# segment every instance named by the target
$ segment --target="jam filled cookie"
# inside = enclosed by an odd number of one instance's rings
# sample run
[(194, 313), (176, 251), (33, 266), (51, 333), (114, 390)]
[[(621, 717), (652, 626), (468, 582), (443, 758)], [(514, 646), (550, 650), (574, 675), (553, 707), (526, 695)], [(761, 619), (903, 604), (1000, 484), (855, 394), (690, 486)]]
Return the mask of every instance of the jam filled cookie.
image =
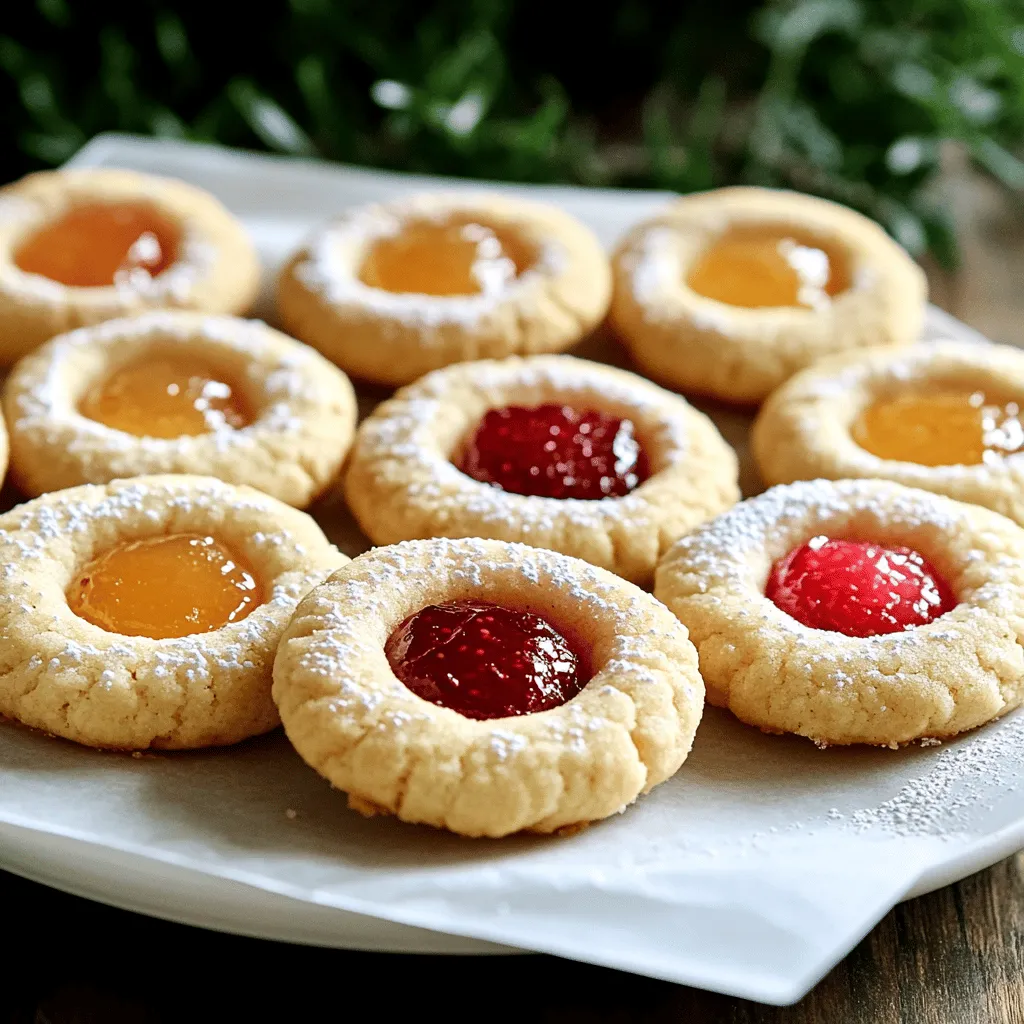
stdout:
[(12, 362), (51, 337), (69, 329), (157, 307), (185, 308), (217, 313), (242, 313), (253, 303), (259, 284), (259, 263), (242, 226), (208, 193), (179, 181), (121, 170), (91, 169), (36, 173), (0, 190), (0, 362)]
[(614, 326), (638, 364), (652, 376), (677, 388), (739, 403), (757, 403), (796, 372), (826, 354), (870, 346), (904, 346), (916, 340), (922, 327), (926, 295), (925, 276), (908, 255), (875, 224), (852, 210), (815, 197), (760, 188), (738, 187), (684, 197), (671, 204), (663, 214), (635, 228), (623, 241), (613, 261), (615, 284), (611, 315)]
[(21, 491), (34, 495), (84, 483), (157, 473), (193, 473), (253, 486), (296, 507), (305, 507), (336, 478), (354, 434), (356, 411), (353, 389), (344, 374), (313, 350), (257, 321), (180, 312), (159, 312), (104, 323), (54, 338), (18, 364), (6, 382), (3, 396), (4, 414), (11, 425), (14, 477)]
[(1024, 694), (1024, 530), (992, 511), (886, 481), (868, 480), (830, 482), (819, 480), (777, 487), (739, 505), (679, 542), (659, 565), (655, 592), (688, 628), (697, 649), (710, 703), (729, 708), (740, 719), (770, 732), (793, 732), (825, 745), (859, 743), (894, 746), (917, 739), (947, 737), (977, 727), (1019, 706)]
[(421, 194), (404, 200), (354, 209), (320, 231), (285, 267), (279, 281), (279, 313), (286, 330), (312, 345), (354, 376), (391, 386), (409, 383), (430, 370), (468, 360), (565, 350), (601, 322), (610, 301), (610, 272), (606, 255), (588, 229), (558, 208), (498, 194)]
[(752, 435), (752, 451), (766, 484), (816, 478), (884, 478), (983, 505), (1024, 524), (1024, 380), (1024, 353), (1013, 347), (949, 341), (914, 347), (904, 351), (874, 350), (855, 356), (833, 357), (801, 373), (772, 395), (759, 414)]
[(333, 548), (310, 517), (249, 488), (237, 488), (206, 477), (156, 476), (69, 489), (36, 499), (0, 516), (0, 634), (5, 654), (0, 671), (0, 712), (25, 724), (91, 746), (114, 749), (187, 748), (229, 744), (273, 729), (279, 720), (270, 694), (272, 663), (280, 635), (301, 597), (347, 559)]
[(688, 754), (702, 710), (703, 690), (695, 652), (680, 624), (653, 598), (607, 572), (553, 552), (497, 541), (469, 539), (408, 542), (363, 554), (313, 591), (300, 605), (282, 639), (274, 667), (274, 693), (288, 737), (306, 762), (349, 796), (350, 806), (367, 814), (383, 812), (471, 836), (501, 836), (522, 830), (546, 833), (608, 817), (674, 774)]
[(739, 500), (737, 459), (709, 419), (678, 397), (632, 374), (568, 356), (536, 356), (454, 366), (434, 372), (383, 403), (359, 428), (346, 480), (348, 503), (364, 531), (376, 544), (432, 536), (483, 537), (522, 542), (576, 556), (639, 583), (650, 583), (659, 556), (681, 535)]

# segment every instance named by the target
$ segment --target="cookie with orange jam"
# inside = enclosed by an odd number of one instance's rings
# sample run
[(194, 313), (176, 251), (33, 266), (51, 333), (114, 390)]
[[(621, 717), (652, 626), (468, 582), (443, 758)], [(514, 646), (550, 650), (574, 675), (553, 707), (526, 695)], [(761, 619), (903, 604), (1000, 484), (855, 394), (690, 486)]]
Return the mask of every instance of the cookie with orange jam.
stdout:
[(270, 693), (272, 663), (281, 633), (302, 596), (346, 561), (308, 516), (252, 489), (235, 487), (210, 478), (166, 475), (78, 487), (40, 497), (0, 516), (0, 619), (5, 655), (0, 671), (0, 712), (25, 724), (86, 745), (112, 749), (187, 748), (228, 744), (272, 730), (279, 721)]
[(431, 370), (462, 361), (565, 350), (591, 331), (604, 317), (610, 299), (610, 271), (607, 258), (590, 230), (554, 206), (498, 194), (443, 193), (422, 195), (352, 210), (320, 230), (289, 262), (278, 279), (278, 312), (288, 332), (314, 346), (353, 376), (390, 386), (407, 384)]
[(710, 420), (680, 397), (625, 371), (563, 355), (475, 362), (435, 371), (383, 403), (360, 426), (345, 479), (349, 506), (368, 537), (381, 544), (422, 537), (484, 537), (528, 543), (580, 558), (648, 586), (659, 557), (679, 536), (739, 500), (737, 458)]
[(687, 631), (652, 597), (608, 572), (566, 556), (523, 545), (481, 539), (435, 540), (381, 547), (357, 558), (308, 595), (285, 631), (274, 666), (274, 695), (289, 739), (306, 762), (349, 797), (350, 806), (366, 814), (383, 813), (467, 835), (497, 837), (524, 830), (545, 833), (576, 827), (615, 814), (676, 772), (688, 754), (703, 707), (703, 686)]
[(4, 414), (11, 425), (14, 477), (21, 491), (34, 495), (81, 484), (156, 473), (191, 473), (251, 485), (289, 504), (304, 508), (332, 483), (339, 472), (355, 432), (356, 406), (353, 389), (344, 374), (312, 349), (254, 320), (167, 311), (107, 322), (59, 336), (19, 362), (7, 380), (3, 394)]
[(687, 627), (697, 649), (710, 703), (729, 708), (738, 718), (767, 732), (792, 732), (824, 745), (857, 743), (895, 747), (915, 740), (942, 739), (978, 727), (1018, 707), (1024, 699), (1024, 529), (993, 511), (884, 480), (814, 481), (779, 486), (740, 504), (682, 540), (668, 552), (657, 570), (655, 593)]
[(85, 169), (34, 173), (0, 190), (0, 362), (11, 363), (48, 339), (70, 329), (155, 308), (175, 308), (234, 314), (246, 312), (256, 297), (260, 274), (257, 255), (242, 226), (211, 194), (177, 180), (121, 170)]
[(752, 432), (751, 447), (761, 475), (768, 484), (815, 478), (884, 478), (985, 506), (1024, 524), (1024, 366), (1024, 353), (1010, 346), (944, 341), (898, 351), (876, 349), (854, 356), (830, 358), (794, 377), (765, 403)]
[(678, 389), (742, 404), (757, 404), (785, 380), (824, 355), (872, 346), (905, 346), (919, 339), (925, 308), (927, 281), (915, 263), (879, 226), (857, 212), (817, 197), (760, 188), (736, 187), (687, 196), (675, 201), (660, 215), (636, 227), (625, 238), (613, 259), (614, 289), (610, 321), (636, 361), (650, 376)]

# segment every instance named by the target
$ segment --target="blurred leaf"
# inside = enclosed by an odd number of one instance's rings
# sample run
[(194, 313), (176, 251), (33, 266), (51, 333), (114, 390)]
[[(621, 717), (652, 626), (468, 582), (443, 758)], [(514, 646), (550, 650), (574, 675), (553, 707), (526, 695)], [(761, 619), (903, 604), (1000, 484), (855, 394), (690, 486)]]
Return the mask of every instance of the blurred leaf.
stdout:
[(71, 21), (71, 12), (66, 0), (36, 0), (36, 7), (45, 19), (53, 25), (60, 28), (66, 27)]
[(970, 146), (971, 153), (987, 170), (1006, 185), (1015, 189), (1024, 189), (1024, 162), (990, 138), (982, 137)]
[(295, 155), (311, 155), (315, 153), (315, 148), (310, 138), (295, 121), (279, 104), (262, 94), (252, 82), (244, 79), (235, 79), (228, 84), (227, 91), (234, 105), (256, 135), (265, 145), (278, 151)]
[(0, 151), (3, 177), (63, 161), (88, 137), (109, 129), (222, 142), (424, 172), (530, 181), (562, 181), (693, 190), (743, 181), (812, 191), (874, 216), (911, 248), (927, 247), (943, 262), (956, 258), (949, 211), (928, 202), (943, 151), (953, 146), (1004, 186), (1024, 192), (1024, 3), (1020, 0), (743, 0), (730, 4), (658, 4), (651, 0), (610, 0), (575, 19), (559, 19), (550, 4), (531, 0), (437, 0), (428, 6), (405, 0), (271, 0), (230, 21), (197, 0), (148, 0), (133, 6), (36, 0), (20, 4), (0, 38), (0, 83), (10, 144)]

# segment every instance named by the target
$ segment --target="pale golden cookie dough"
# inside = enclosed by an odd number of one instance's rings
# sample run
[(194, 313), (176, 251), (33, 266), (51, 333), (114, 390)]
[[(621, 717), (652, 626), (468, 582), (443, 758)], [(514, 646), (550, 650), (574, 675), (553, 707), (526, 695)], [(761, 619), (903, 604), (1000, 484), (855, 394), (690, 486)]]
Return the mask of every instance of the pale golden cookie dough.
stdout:
[[(569, 356), (535, 356), (453, 366), (428, 375), (384, 403), (360, 425), (346, 477), (346, 493), (351, 510), (365, 533), (377, 544), (424, 537), (482, 537), (521, 542), (578, 557), (640, 584), (650, 584), (659, 556), (683, 534), (739, 500), (737, 458), (709, 419), (680, 398), (633, 374)], [(451, 460), (489, 410), (514, 405), (537, 406), (551, 401), (631, 419), (650, 462), (651, 476), (626, 496), (591, 500), (520, 496), (462, 474)]]
[[(230, 744), (274, 729), (279, 720), (270, 694), (272, 663), (281, 634), (301, 597), (347, 560), (328, 542), (312, 518), (254, 490), (196, 476), (153, 476), (70, 489), (41, 497), (0, 516), (0, 651), (0, 713), (28, 725), (89, 746), (113, 749), (190, 748)], [(160, 640), (111, 633), (72, 613), (65, 592), (81, 567), (113, 546), (135, 539), (183, 532), (201, 532), (220, 540), (250, 562), (268, 597), (244, 619), (209, 632)]]
[(0, 418), (0, 484), (2, 484), (8, 469), (9, 455), (9, 450), (10, 446), (8, 432), (2, 418)]
[[(0, 363), (11, 363), (53, 336), (70, 329), (155, 308), (182, 308), (214, 313), (245, 313), (255, 299), (261, 273), (256, 253), (242, 225), (209, 193), (177, 180), (128, 171), (108, 169), (83, 169), (34, 173), (0, 190)], [(73, 287), (18, 268), (14, 258), (22, 243), (76, 206), (120, 203), (148, 205), (181, 231), (177, 260), (162, 273), (143, 281), (99, 287)]]
[(934, 466), (883, 459), (861, 448), (850, 433), (860, 413), (875, 402), (917, 390), (927, 392), (947, 389), (984, 390), (1024, 401), (1024, 352), (1009, 346), (944, 341), (899, 351), (885, 349), (831, 358), (797, 375), (769, 398), (754, 425), (750, 445), (762, 477), (767, 484), (786, 483), (799, 479), (884, 478), (990, 508), (1024, 525), (1024, 454), (1013, 454), (986, 464)]
[[(406, 385), (431, 370), (462, 361), (565, 350), (586, 335), (603, 319), (609, 305), (611, 286), (609, 263), (597, 239), (583, 224), (554, 206), (494, 193), (453, 193), (419, 194), (397, 201), (353, 209), (320, 230), (288, 263), (278, 279), (278, 311), (285, 330), (320, 350), (354, 377), (391, 386)], [(442, 296), (392, 292), (368, 286), (357, 276), (374, 241), (401, 233), (403, 225), (424, 221), (442, 223), (454, 216), (508, 231), (537, 252), (536, 262), (496, 294)]]
[[(274, 668), (274, 693), (288, 737), (304, 760), (348, 796), (355, 809), (388, 811), (409, 822), (423, 823), (471, 836), (502, 836), (525, 829), (546, 833), (600, 819), (617, 812), (676, 772), (689, 752), (703, 706), (703, 688), (693, 647), (679, 623), (653, 598), (607, 572), (559, 554), (504, 542), (469, 539), (408, 542), (363, 554), (311, 593), (300, 605), (281, 642)], [(428, 605), (464, 599), (484, 600), (533, 612), (572, 635), (591, 658), (592, 676), (581, 692), (563, 705), (540, 713), (476, 721), (420, 698), (395, 677), (384, 652), (385, 641), (404, 619)]]
[[(832, 482), (820, 480), (776, 487), (739, 505), (681, 541), (666, 555), (658, 569), (655, 593), (688, 628), (697, 649), (710, 703), (729, 708), (738, 718), (765, 731), (797, 733), (823, 745), (861, 743), (894, 747), (914, 740), (949, 737), (981, 725), (1017, 707), (1024, 696), (1024, 529), (992, 511), (886, 481), (869, 480)], [(911, 547), (932, 563), (950, 585), (960, 604), (932, 622), (904, 632), (861, 638), (806, 627), (776, 606), (763, 592), (773, 562), (817, 535)]]
[[(645, 373), (678, 389), (744, 404), (758, 403), (792, 375), (827, 354), (872, 346), (905, 346), (917, 340), (923, 324), (927, 287), (923, 272), (878, 225), (853, 210), (816, 197), (754, 187), (735, 187), (682, 197), (668, 206), (662, 214), (636, 227), (625, 237), (613, 259), (614, 293), (610, 315), (613, 326)], [(685, 281), (697, 258), (729, 228), (759, 226), (808, 233), (836, 246), (848, 259), (852, 285), (819, 308), (785, 307), (742, 308), (698, 295)]]
[[(24, 494), (35, 495), (85, 483), (103, 483), (113, 479), (159, 473), (186, 473), (213, 476), (231, 483), (250, 485), (296, 507), (305, 507), (336, 479), (355, 432), (356, 406), (353, 388), (343, 373), (310, 348), (258, 322), (231, 317), (167, 311), (107, 322), (57, 337), (17, 364), (3, 390), (3, 409), (12, 434), (13, 477)], [(253, 422), (236, 430), (226, 423), (209, 433), (171, 438), (139, 437), (88, 418), (78, 410), (83, 398), (119, 368), (152, 358), (187, 359), (192, 356), (203, 365), (219, 369), (255, 413)]]

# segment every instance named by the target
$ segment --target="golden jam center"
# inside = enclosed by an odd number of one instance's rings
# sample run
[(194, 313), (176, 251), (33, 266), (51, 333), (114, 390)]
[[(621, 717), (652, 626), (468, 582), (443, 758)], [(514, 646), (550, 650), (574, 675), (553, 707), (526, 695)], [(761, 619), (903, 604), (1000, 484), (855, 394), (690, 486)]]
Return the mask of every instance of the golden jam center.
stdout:
[(378, 239), (371, 248), (359, 272), (359, 279), (368, 286), (396, 293), (414, 293), (437, 296), (494, 294), (502, 290), (535, 261), (526, 243), (509, 231), (475, 222), (452, 219), (444, 222), (416, 221), (410, 223), (397, 235)]
[(864, 449), (882, 459), (915, 463), (926, 466), (991, 464), (1024, 448), (1024, 430), (1019, 403), (979, 391), (950, 391), (929, 393), (909, 393), (878, 401), (864, 410), (854, 423), (852, 432), (855, 441)]
[(79, 410), (83, 415), (114, 429), (138, 436), (168, 439), (183, 436), (195, 436), (227, 427), (239, 429), (252, 422), (251, 413), (238, 389), (222, 379), (220, 373), (195, 361), (165, 357), (144, 360), (119, 368), (97, 388), (82, 399)]
[(696, 262), (687, 276), (687, 286), (699, 295), (730, 305), (750, 308), (779, 307), (820, 308), (849, 287), (850, 275), (847, 258), (838, 247), (821, 239), (797, 233), (761, 228), (732, 228), (719, 237)]
[(99, 287), (117, 284), (135, 284), (158, 275), (176, 260), (180, 233), (176, 226), (150, 206), (143, 204), (115, 204), (94, 203), (76, 206), (29, 237), (16, 251), (13, 261), (22, 271), (43, 276), (68, 286), (79, 287)]
[(184, 533), (132, 541), (115, 546), (90, 562), (74, 578), (66, 596), (73, 613), (112, 633), (161, 639), (212, 631), (243, 619), (264, 600), (263, 590), (250, 567), (243, 560), (214, 538), (198, 534)]

